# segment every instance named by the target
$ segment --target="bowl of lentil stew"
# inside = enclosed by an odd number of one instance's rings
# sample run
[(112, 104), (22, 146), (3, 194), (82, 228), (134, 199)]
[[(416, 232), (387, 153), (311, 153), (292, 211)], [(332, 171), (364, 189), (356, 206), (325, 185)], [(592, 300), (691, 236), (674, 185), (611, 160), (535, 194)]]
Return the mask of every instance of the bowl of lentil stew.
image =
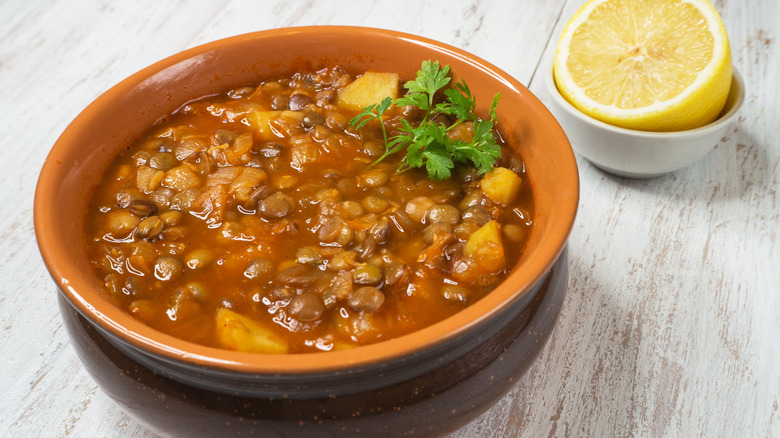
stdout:
[[(59, 288), (62, 313), (78, 353), (101, 387), (129, 413), (160, 432), (258, 430), (271, 423), (300, 432), (300, 428), (343, 433), (372, 430), (394, 435), (411, 431), (447, 431), (474, 417), (493, 403), (530, 364), (557, 317), (566, 284), (565, 243), (575, 215), (578, 194), (576, 162), (564, 134), (547, 110), (516, 80), (487, 63), (457, 49), (419, 37), (384, 30), (344, 27), (314, 27), (272, 30), (230, 38), (185, 51), (137, 73), (102, 95), (69, 126), (52, 150), (40, 177), (35, 206), (36, 233), (44, 260)], [(474, 172), (460, 169), (450, 181), (428, 183), (413, 171), (396, 174), (394, 161), (372, 166), (377, 133), (359, 135), (345, 123), (350, 113), (333, 111), (339, 91), (367, 72), (388, 72), (408, 81), (427, 58), (451, 66), (454, 80), (466, 79), (485, 116), (490, 97), (501, 91), (497, 129), (510, 152), (498, 164), (522, 179), (524, 207), (499, 228), (508, 258), (498, 285), (492, 275), (476, 275), (481, 292), (462, 287), (462, 280), (438, 273), (453, 266), (475, 232), (512, 209), (477, 192)], [(252, 307), (275, 311), (279, 321), (306, 335), (294, 339), (277, 330), (254, 344), (217, 331), (203, 334), (202, 308), (212, 300), (223, 327), (253, 328), (256, 317), (245, 320)], [(440, 299), (434, 310), (403, 301), (423, 290)], [(412, 310), (403, 319), (428, 321), (392, 329), (386, 321), (405, 307)], [(206, 113), (215, 120), (203, 131), (180, 128)], [(244, 107), (254, 105), (279, 117), (271, 124), (262, 116), (245, 117)], [(155, 286), (155, 295), (169, 294), (160, 310), (145, 304)], [(322, 319), (340, 320), (341, 331), (319, 332)], [(239, 243), (241, 257), (215, 252), (221, 245)], [(111, 265), (112, 257), (130, 271), (135, 268), (144, 275), (119, 274)], [(167, 393), (166, 401), (154, 400), (138, 387)], [(90, 220), (88, 211), (103, 213), (104, 219)], [(517, 220), (524, 214), (533, 218), (532, 226)], [(123, 172), (134, 176), (131, 185), (121, 179)], [(154, 414), (150, 407), (166, 408), (166, 415)], [(251, 288), (239, 286), (254, 281), (263, 285)], [(333, 286), (349, 284), (348, 293)], [(204, 276), (187, 281), (193, 271)], [(114, 377), (118, 368), (128, 379)], [(435, 311), (450, 305), (449, 314)]]

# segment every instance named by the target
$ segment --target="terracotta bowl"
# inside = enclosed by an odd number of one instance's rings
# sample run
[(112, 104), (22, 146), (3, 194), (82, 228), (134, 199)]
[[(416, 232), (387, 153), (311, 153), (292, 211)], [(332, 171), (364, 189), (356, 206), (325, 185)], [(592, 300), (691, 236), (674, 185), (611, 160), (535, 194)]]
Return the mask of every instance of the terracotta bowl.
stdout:
[[(508, 74), (464, 51), (420, 37), (384, 30), (349, 27), (304, 27), (265, 31), (228, 38), (184, 51), (138, 72), (101, 95), (77, 117), (56, 142), (42, 169), (35, 198), (35, 228), (42, 257), (59, 291), (60, 309), (77, 353), (100, 387), (127, 413), (160, 434), (198, 436), (256, 433), (265, 436), (394, 436), (413, 433), (429, 436), (455, 430), (480, 414), (503, 396), (529, 367), (550, 334), (559, 313), (567, 282), (566, 242), (575, 217), (578, 200), (578, 174), (574, 154), (560, 126), (537, 98)], [(423, 60), (434, 59), (451, 66), (457, 80), (464, 77), (477, 97), (502, 92), (498, 125), (508, 144), (518, 149), (526, 162), (537, 214), (527, 250), (507, 280), (483, 299), (454, 316), (415, 333), (354, 350), (296, 355), (264, 355), (233, 352), (189, 343), (149, 328), (114, 306), (101, 295), (101, 282), (88, 261), (85, 246), (85, 216), (90, 196), (112, 158), (146, 128), (187, 101), (244, 84), (336, 64), (355, 74), (368, 70), (398, 72), (404, 78), (412, 78)]]

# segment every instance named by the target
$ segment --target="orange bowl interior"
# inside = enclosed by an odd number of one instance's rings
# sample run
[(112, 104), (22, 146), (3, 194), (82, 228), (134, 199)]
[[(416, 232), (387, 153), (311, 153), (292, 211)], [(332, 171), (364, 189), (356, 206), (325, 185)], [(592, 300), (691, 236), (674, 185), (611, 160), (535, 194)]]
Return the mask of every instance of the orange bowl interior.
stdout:
[[(39, 247), (50, 274), (68, 299), (89, 319), (137, 347), (169, 358), (186, 360), (192, 363), (237, 371), (286, 374), (327, 371), (375, 363), (416, 352), (463, 332), (493, 315), (531, 288), (550, 268), (562, 250), (574, 222), (579, 194), (577, 165), (566, 136), (549, 111), (518, 81), (486, 62), (463, 51), (428, 39), (391, 31), (364, 28), (323, 26), (280, 29), (237, 36), (200, 46), (175, 55), (138, 72), (101, 95), (71, 123), (53, 147), (43, 167), (36, 192), (34, 221)], [(156, 331), (129, 316), (101, 295), (102, 284), (88, 260), (85, 249), (85, 217), (93, 190), (116, 153), (164, 115), (169, 114), (187, 101), (234, 87), (297, 72), (336, 64), (356, 75), (367, 70), (398, 72), (402, 78), (413, 78), (422, 61), (429, 58), (451, 66), (455, 79), (465, 78), (477, 99), (484, 116), (491, 97), (498, 91), (502, 95), (498, 110), (498, 126), (507, 143), (519, 150), (527, 166), (535, 204), (535, 224), (529, 236), (528, 249), (506, 281), (480, 301), (453, 316), (413, 334), (351, 350), (300, 355), (267, 355), (240, 353), (193, 344)]]

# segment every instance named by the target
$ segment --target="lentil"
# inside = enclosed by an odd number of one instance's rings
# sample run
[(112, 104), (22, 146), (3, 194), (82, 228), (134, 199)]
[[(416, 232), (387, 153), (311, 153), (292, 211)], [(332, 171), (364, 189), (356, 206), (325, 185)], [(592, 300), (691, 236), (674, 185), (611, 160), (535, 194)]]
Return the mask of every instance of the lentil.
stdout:
[(136, 236), (143, 239), (147, 238), (151, 238), (156, 236), (162, 232), (165, 224), (162, 219), (158, 216), (150, 216), (142, 221), (137, 225), (136, 232)]
[(358, 311), (375, 312), (381, 307), (385, 299), (384, 295), (378, 288), (368, 286), (370, 287), (362, 287), (354, 291), (354, 292), (350, 297), (348, 303), (353, 310)]
[(456, 224), (460, 219), (460, 213), (457, 208), (451, 205), (437, 205), (429, 208), (426, 214), (427, 220), (433, 223), (448, 223), (452, 225)]
[(300, 111), (307, 108), (309, 104), (313, 104), (313, 100), (308, 95), (297, 93), (299, 94), (294, 94), (289, 98), (288, 105), (288, 109), (295, 111)]
[[(215, 347), (228, 348), (217, 334), (226, 308), (288, 343), (290, 353), (315, 352), (324, 344), (343, 349), (400, 336), (442, 320), (483, 297), (503, 279), (521, 255), (534, 215), (530, 184), (524, 182), (508, 206), (498, 205), (483, 193), (480, 174), (473, 167), (457, 165), (450, 180), (430, 181), (422, 168), (396, 173), (402, 153), (371, 165), (386, 150), (379, 125), (370, 124), (358, 130), (348, 125), (357, 112), (339, 107), (340, 95), (355, 78), (334, 67), (235, 89), (188, 103), (140, 136), (107, 170), (102, 184), (96, 190), (88, 215), (88, 250), (109, 299), (146, 324), (177, 337)], [(416, 107), (389, 108), (384, 116), (394, 131), (402, 119), (414, 126), (423, 118)], [(504, 147), (503, 166), (523, 179), (526, 170), (522, 158)], [(453, 138), (468, 139), (474, 126), (470, 123), (452, 130)]]
[(198, 249), (189, 252), (185, 257), (184, 261), (187, 266), (191, 269), (201, 269), (209, 265), (214, 260), (214, 256), (211, 250), (203, 249)]
[(288, 306), (287, 306), (289, 314), (298, 320), (306, 322), (311, 321), (315, 321), (321, 317), (325, 309), (323, 304), (318, 297), (309, 293), (304, 293), (293, 297)]
[(135, 199), (129, 202), (128, 208), (130, 212), (137, 216), (144, 217), (155, 214), (158, 209), (155, 203), (144, 199)]
[(254, 279), (260, 277), (264, 277), (270, 275), (273, 271), (274, 267), (274, 263), (270, 260), (263, 258), (259, 258), (252, 260), (244, 271), (244, 276), (249, 279)]

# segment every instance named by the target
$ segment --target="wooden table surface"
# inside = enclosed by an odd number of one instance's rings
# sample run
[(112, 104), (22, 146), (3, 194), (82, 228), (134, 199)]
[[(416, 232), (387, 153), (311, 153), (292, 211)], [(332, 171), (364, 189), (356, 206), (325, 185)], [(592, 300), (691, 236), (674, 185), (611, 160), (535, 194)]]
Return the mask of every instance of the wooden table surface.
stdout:
[[(623, 436), (697, 436), (742, 437), (780, 436), (780, 206), (778, 202), (780, 111), (779, 0), (716, 0), (730, 37), (734, 65), (746, 79), (747, 95), (737, 122), (709, 155), (688, 168), (652, 180), (631, 180), (604, 174), (579, 156), (581, 195), (578, 216), (569, 243), (570, 283), (558, 326), (532, 369), (498, 404), (452, 437)], [(227, 36), (277, 27), (319, 24), (365, 25), (415, 33), (463, 48), (503, 68), (546, 102), (540, 70), (549, 60), (562, 26), (583, 0), (317, 1), (282, 0), (266, 1), (215, 0), (198, 4), (181, 1), (51, 1), (3, 0), (0, 7), (0, 335), (0, 436), (145, 437), (153, 435), (119, 410), (86, 374), (69, 343), (56, 307), (56, 291), (39, 257), (32, 224), (33, 196), (38, 173), (52, 144), (72, 119), (99, 94), (137, 70), (181, 50)]]

